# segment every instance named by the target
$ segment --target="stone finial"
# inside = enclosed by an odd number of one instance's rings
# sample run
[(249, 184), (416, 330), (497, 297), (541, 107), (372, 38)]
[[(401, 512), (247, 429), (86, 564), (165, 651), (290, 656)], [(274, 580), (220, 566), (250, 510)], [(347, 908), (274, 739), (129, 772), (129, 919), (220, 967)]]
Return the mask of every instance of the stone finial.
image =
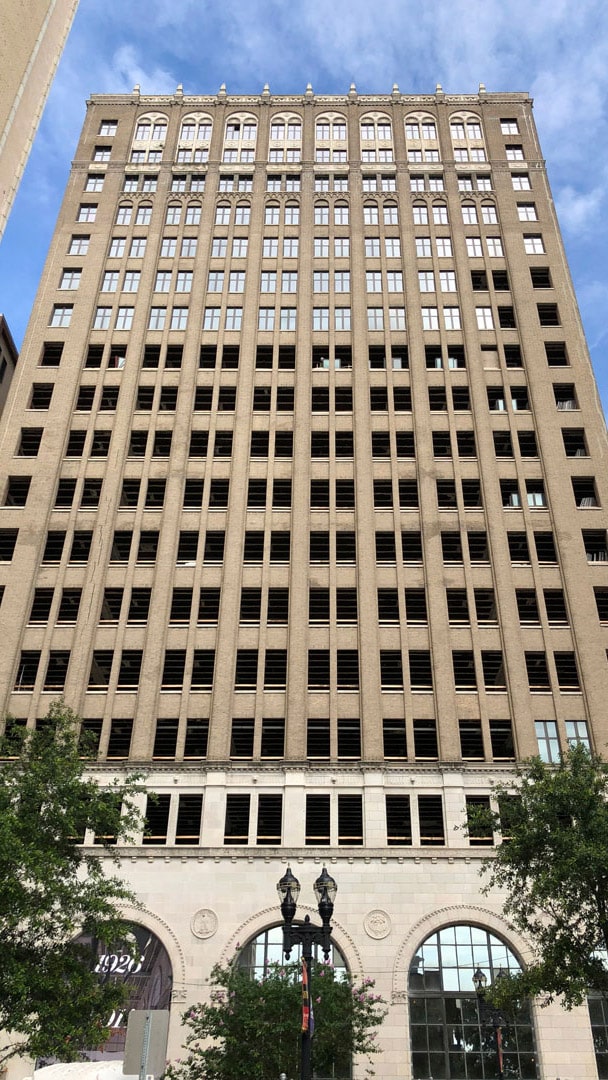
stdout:
[(136, 84), (133, 88), (133, 96), (138, 97), (140, 96), (140, 84)]
[(225, 98), (227, 95), (226, 86), (227, 85), (223, 82), (220, 87), (218, 93), (218, 98)]
[(392, 95), (393, 97), (400, 96), (400, 92), (398, 84), (395, 82), (392, 87)]
[(313, 96), (313, 91), (312, 84), (308, 81), (306, 88), (305, 94), (308, 98)]
[(357, 93), (356, 86), (354, 82), (354, 81), (350, 83), (349, 92), (349, 96), (355, 96)]
[(438, 82), (436, 85), (436, 89), (435, 93), (439, 95), (443, 94), (444, 92), (443, 91), (442, 84)]
[(180, 98), (183, 97), (183, 84), (179, 83), (176, 89), (175, 96)]
[(262, 92), (262, 97), (266, 98), (270, 97), (270, 91), (269, 84), (265, 82)]
[(487, 91), (486, 92), (486, 87), (484, 83), (480, 81), (479, 86), (479, 94), (481, 95), (485, 95)]

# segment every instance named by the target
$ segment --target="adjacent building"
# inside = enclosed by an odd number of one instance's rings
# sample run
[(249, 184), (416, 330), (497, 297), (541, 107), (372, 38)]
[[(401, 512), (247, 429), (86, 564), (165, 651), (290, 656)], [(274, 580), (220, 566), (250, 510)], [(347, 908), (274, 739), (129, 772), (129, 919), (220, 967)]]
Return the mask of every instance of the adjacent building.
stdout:
[[(144, 906), (132, 915), (143, 945), (138, 1002), (172, 1002), (170, 1055), (179, 1054), (179, 1011), (202, 995), (211, 965), (237, 951), (252, 968), (280, 955), (275, 884), (289, 863), (302, 884), (303, 911), (313, 908), (312, 884), (324, 862), (337, 881), (335, 961), (372, 978), (390, 1003), (378, 1075), (393, 1079), (495, 1075), (495, 1048), (477, 1013), (472, 974), (525, 963), (526, 945), (504, 921), (500, 897), (480, 894), (479, 863), (497, 837), (463, 833), (468, 807), (492, 799), (492, 782), (509, 777), (517, 761), (537, 753), (550, 762), (573, 740), (606, 750), (608, 583), (606, 433), (527, 93), (426, 94), (359, 95), (353, 85), (345, 96), (251, 94), (92, 97), (0, 434), (1, 709), (31, 727), (61, 694), (96, 740), (101, 781), (142, 762), (158, 801), (145, 803), (146, 831), (121, 862)], [(570, 1013), (536, 1008), (505, 1036), (505, 1057), (514, 1076), (586, 1079), (604, 1075), (608, 1027), (599, 1002)], [(120, 1051), (122, 1020), (118, 1017), (113, 1048)]]
[(3, 232), (33, 141), (59, 60), (77, 8), (78, 0), (4, 0), (2, 8), (2, 63), (0, 67), (0, 239)]
[(0, 314), (0, 416), (1, 416), (18, 359), (18, 353), (9, 327), (4, 315)]

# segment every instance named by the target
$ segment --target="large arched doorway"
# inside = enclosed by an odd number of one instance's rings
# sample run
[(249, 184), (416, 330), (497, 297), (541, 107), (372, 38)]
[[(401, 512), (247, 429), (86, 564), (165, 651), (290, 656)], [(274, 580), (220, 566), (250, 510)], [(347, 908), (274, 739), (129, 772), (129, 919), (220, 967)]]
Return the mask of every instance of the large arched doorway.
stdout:
[[(272, 1034), (273, 1046), (267, 1048), (265, 1066), (269, 1077), (281, 1075), (297, 1076), (300, 1068), (302, 999), (301, 980), (301, 949), (294, 946), (288, 964), (283, 957), (283, 930), (281, 926), (273, 926), (259, 932), (242, 947), (236, 956), (236, 964), (247, 980), (259, 982), (259, 1001), (258, 1021)], [(344, 1037), (349, 1028), (349, 1002), (351, 987), (347, 981), (348, 971), (345, 959), (337, 945), (332, 943), (329, 959), (330, 972), (320, 949), (313, 946), (314, 959), (309, 974), (309, 998), (311, 1011), (314, 1015), (314, 1037), (312, 1041), (312, 1073), (314, 1080), (352, 1080), (352, 1063), (351, 1043)], [(264, 1011), (271, 1002), (269, 1012)], [(246, 991), (243, 996), (246, 1001), (248, 996)]]
[(78, 940), (92, 948), (94, 955), (94, 967), (100, 978), (120, 980), (126, 985), (128, 994), (122, 1009), (112, 1014), (107, 1020), (111, 1033), (103, 1046), (84, 1050), (83, 1054), (90, 1061), (107, 1061), (123, 1059), (124, 1054), (128, 1013), (133, 1009), (170, 1009), (172, 982), (172, 965), (167, 951), (157, 936), (147, 928), (138, 923), (128, 923), (129, 940), (123, 951), (118, 947), (109, 949), (102, 941), (94, 942), (90, 936), (82, 935)]
[[(472, 975), (479, 967), (491, 985), (500, 970), (514, 973), (520, 970), (520, 963), (505, 942), (483, 927), (467, 924), (453, 924), (434, 932), (423, 941), (412, 960), (409, 976), (410, 1029), (413, 1080), (494, 1080), (500, 1075), (494, 1029), (481, 1014)], [(508, 1024), (501, 1030), (504, 1078), (538, 1079), (530, 1006), (526, 1003), (517, 1016), (508, 1018)]]

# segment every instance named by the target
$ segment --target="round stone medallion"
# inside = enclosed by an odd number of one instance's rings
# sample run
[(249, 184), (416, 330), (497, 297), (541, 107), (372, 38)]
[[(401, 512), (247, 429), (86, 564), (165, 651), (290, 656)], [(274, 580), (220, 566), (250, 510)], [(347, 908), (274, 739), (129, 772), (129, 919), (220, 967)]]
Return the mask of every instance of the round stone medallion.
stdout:
[(378, 939), (382, 939), (389, 935), (391, 931), (391, 921), (388, 913), (380, 909), (373, 909), (366, 914), (363, 921), (365, 931), (371, 938)]
[(206, 908), (201, 908), (193, 916), (191, 922), (191, 928), (192, 932), (197, 938), (204, 939), (212, 937), (216, 933), (218, 926), (218, 918), (214, 911)]

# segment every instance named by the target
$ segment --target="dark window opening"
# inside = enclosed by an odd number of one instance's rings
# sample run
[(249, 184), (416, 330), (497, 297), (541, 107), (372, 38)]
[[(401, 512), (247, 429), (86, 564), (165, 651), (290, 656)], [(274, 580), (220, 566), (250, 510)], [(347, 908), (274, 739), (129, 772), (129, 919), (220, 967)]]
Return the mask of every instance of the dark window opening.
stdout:
[[(40, 360), (40, 366), (45, 367), (58, 367), (60, 364), (64, 347), (64, 342), (45, 342), (42, 348), (42, 352)], [(100, 347), (93, 346), (89, 346), (89, 353), (92, 348), (96, 349)]]
[(106, 688), (109, 683), (113, 657), (113, 650), (96, 650), (93, 654), (88, 686), (89, 689)]
[(285, 741), (285, 723), (284, 719), (262, 718), (261, 746), (261, 759), (278, 759), (283, 757), (285, 749), (284, 745)]
[(568, 625), (569, 621), (565, 601), (564, 593), (562, 589), (544, 589), (543, 591), (546, 610), (549, 623), (553, 625)]
[(203, 559), (205, 563), (220, 563), (223, 561), (225, 538), (225, 531), (207, 531), (205, 538), (205, 543)]
[(133, 730), (133, 719), (113, 719), (111, 723), (109, 741), (107, 755), (107, 759), (124, 759), (129, 757)]
[(184, 759), (194, 759), (206, 757), (208, 740), (209, 722), (207, 719), (192, 719), (188, 718), (186, 722), (186, 733), (184, 753)]
[(180, 688), (183, 686), (185, 669), (186, 649), (166, 649), (161, 683), (161, 690), (167, 689)]
[(156, 345), (146, 345), (144, 348), (144, 352), (142, 364), (142, 368), (146, 368), (155, 369), (159, 367), (160, 361), (160, 346)]
[(537, 304), (539, 322), (541, 326), (561, 326), (558, 308), (557, 304)]
[(410, 795), (385, 795), (385, 802), (386, 810), (387, 846), (410, 846), (412, 842)]
[(195, 845), (199, 843), (202, 814), (202, 794), (187, 794), (179, 796), (175, 841), (175, 845)]
[(525, 625), (538, 625), (540, 621), (539, 611), (535, 589), (518, 589), (516, 592), (516, 599), (520, 624)]
[(477, 721), (459, 720), (460, 749), (462, 758), (468, 760), (484, 760), (484, 753), (483, 738), (481, 724)]
[(383, 718), (383, 753), (385, 758), (403, 760), (407, 758), (407, 750), (405, 721), (401, 719)]
[(489, 720), (490, 737), (493, 760), (513, 760), (515, 755), (512, 728), (510, 720), (499, 720)]
[(433, 671), (431, 663), (431, 652), (427, 649), (409, 649), (409, 683), (412, 690), (433, 690)]
[(447, 588), (446, 593), (446, 597), (449, 623), (453, 625), (468, 625), (470, 621), (468, 602), (466, 589)]
[(162, 759), (175, 760), (179, 722), (177, 719), (158, 719), (156, 725), (155, 737), (153, 751), (153, 759)]
[(361, 738), (360, 723), (359, 719), (339, 718), (337, 724), (337, 736), (338, 758), (343, 759), (360, 759), (361, 755)]
[(445, 842), (442, 796), (428, 795), (418, 795), (418, 810), (420, 834), (420, 841), (422, 846), (442, 846)]
[(267, 620), (269, 624), (286, 624), (288, 621), (289, 603), (289, 590), (286, 588), (270, 587), (268, 591), (268, 601)]
[(580, 680), (579, 678), (576, 657), (574, 652), (554, 652), (554, 659), (557, 675), (557, 679), (560, 690), (565, 691), (580, 690)]
[(417, 760), (436, 760), (438, 757), (437, 730), (435, 720), (425, 720), (419, 719), (414, 721), (414, 753)]
[(406, 619), (407, 623), (417, 625), (425, 625), (428, 621), (427, 607), (425, 590), (422, 588), (405, 588), (405, 601)]
[(248, 843), (249, 818), (250, 810), (250, 794), (228, 794), (226, 798), (226, 808), (224, 838), (224, 845), (244, 845)]
[(484, 683), (485, 689), (489, 691), (502, 691), (506, 690), (506, 675), (502, 651), (498, 650), (483, 650), (481, 654)]
[(552, 532), (534, 532), (534, 536), (536, 552), (539, 563), (544, 564), (554, 564), (558, 562), (557, 554), (554, 537)]
[(256, 844), (261, 845), (280, 845), (282, 835), (282, 794), (260, 794), (258, 798), (258, 815)]
[(231, 758), (251, 759), (253, 757), (254, 741), (254, 720), (245, 718), (232, 718), (230, 753)]
[(338, 794), (338, 844), (342, 846), (363, 846), (363, 801), (361, 795), (344, 795)]
[(183, 345), (168, 345), (167, 348), (165, 358), (165, 369), (177, 369), (181, 368), (183, 353)]
[(441, 532), (442, 557), (444, 563), (463, 563), (463, 557), (462, 541), (460, 532)]
[(544, 692), (550, 690), (550, 681), (546, 655), (544, 652), (525, 652), (525, 658), (529, 689), (533, 692)]
[(505, 345), (504, 344), (504, 349), (505, 363), (507, 368), (521, 368), (523, 364), (520, 345), (516, 344)]
[(212, 690), (215, 659), (215, 650), (211, 649), (194, 649), (191, 690)]
[(199, 368), (212, 369), (216, 367), (216, 357), (217, 347), (214, 345), (203, 345), (200, 350), (199, 359)]
[(312, 758), (328, 759), (330, 756), (330, 721), (326, 719), (309, 719), (307, 726), (307, 757)]
[(126, 649), (122, 651), (117, 684), (117, 689), (134, 689), (139, 685), (142, 660), (143, 654), (141, 650), (130, 650)]
[(271, 690), (280, 690), (285, 689), (287, 677), (287, 649), (266, 649), (264, 669), (264, 688)]
[(148, 796), (144, 821), (144, 827), (142, 841), (142, 845), (161, 845), (167, 843), (167, 836), (171, 795), (156, 795)]
[(57, 491), (54, 504), (56, 508), (68, 508), (72, 506), (76, 485), (75, 479), (60, 479), (58, 485)]
[(477, 689), (477, 679), (473, 652), (469, 650), (454, 650), (452, 654), (453, 670), (455, 687), (457, 691), (473, 691)]
[(146, 624), (148, 619), (149, 609), (151, 597), (151, 589), (147, 587), (134, 587), (131, 591), (130, 603), (127, 618), (128, 623), (133, 624)]
[(382, 690), (403, 690), (403, 675), (402, 656), (400, 650), (380, 650), (380, 657), (381, 685)]
[(305, 842), (307, 846), (330, 845), (330, 795), (306, 795)]
[(548, 366), (555, 367), (569, 366), (569, 361), (565, 342), (545, 342), (545, 349)]
[(457, 499), (455, 482), (450, 480), (436, 480), (438, 509), (444, 509), (453, 510), (457, 509)]

